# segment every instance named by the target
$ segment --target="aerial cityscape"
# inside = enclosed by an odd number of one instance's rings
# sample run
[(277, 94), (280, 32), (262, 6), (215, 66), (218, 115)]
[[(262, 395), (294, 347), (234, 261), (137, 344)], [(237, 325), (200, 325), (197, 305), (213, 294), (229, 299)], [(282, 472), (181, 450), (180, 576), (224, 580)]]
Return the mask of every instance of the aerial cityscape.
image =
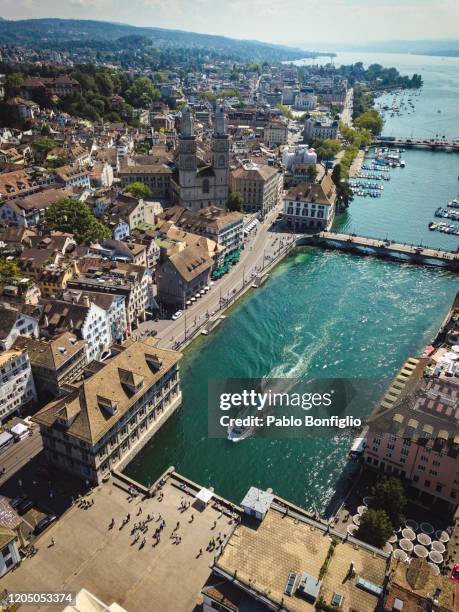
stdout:
[(140, 0), (4, 1), (0, 25), (0, 610), (59, 610), (69, 612), (340, 612), (457, 612), (459, 608), (459, 108), (459, 7), (452, 1), (364, 3), (360, 0), (297, 3), (262, 0), (187, 3)]

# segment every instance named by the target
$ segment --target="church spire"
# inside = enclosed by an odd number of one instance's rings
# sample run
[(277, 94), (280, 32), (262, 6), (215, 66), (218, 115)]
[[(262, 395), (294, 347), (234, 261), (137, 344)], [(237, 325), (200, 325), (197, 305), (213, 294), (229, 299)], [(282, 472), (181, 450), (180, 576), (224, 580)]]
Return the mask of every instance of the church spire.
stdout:
[(181, 137), (195, 137), (194, 128), (194, 120), (190, 108), (187, 106), (182, 109), (181, 116)]
[(224, 110), (223, 104), (217, 104), (215, 113), (214, 130), (214, 136), (217, 137), (225, 136), (227, 133), (227, 129), (226, 116)]

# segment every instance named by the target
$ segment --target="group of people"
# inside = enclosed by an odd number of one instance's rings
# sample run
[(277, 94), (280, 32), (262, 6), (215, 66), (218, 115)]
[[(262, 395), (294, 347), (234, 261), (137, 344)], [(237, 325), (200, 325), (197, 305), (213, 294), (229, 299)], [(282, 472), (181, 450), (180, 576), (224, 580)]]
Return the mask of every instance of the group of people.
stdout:
[[(131, 530), (131, 536), (134, 536), (131, 546), (139, 544), (139, 550), (143, 548), (147, 542), (147, 534), (149, 530), (149, 523), (154, 520), (154, 515), (147, 514), (146, 518), (134, 524)], [(161, 542), (161, 537), (166, 526), (166, 522), (160, 513), (156, 519), (156, 526), (152, 537), (153, 541), (152, 546), (155, 547)], [(210, 552), (214, 551), (218, 552), (219, 548), (222, 547), (226, 539), (226, 534), (219, 532), (217, 536), (213, 536), (207, 544), (206, 551)], [(169, 537), (177, 545), (181, 544), (182, 538), (180, 534), (180, 522), (178, 520)], [(160, 502), (165, 498), (162, 489), (166, 481), (162, 479), (157, 485), (154, 497)], [(179, 512), (183, 513), (191, 507), (191, 501), (182, 496), (178, 508)], [(132, 501), (140, 493), (134, 487), (130, 487), (128, 501)], [(131, 520), (131, 513), (127, 513), (125, 517), (121, 520), (120, 530), (124, 528)], [(139, 506), (136, 513), (137, 518), (143, 516), (143, 508)], [(112, 530), (115, 526), (115, 519), (112, 518), (107, 529)], [(218, 506), (216, 508), (219, 512), (218, 518), (222, 517), (224, 512), (222, 507)], [(189, 493), (186, 486), (183, 482), (179, 488), (186, 493)], [(190, 513), (188, 523), (194, 523), (194, 514)], [(216, 529), (218, 520), (214, 520), (210, 530)], [(204, 553), (201, 547), (196, 557), (197, 559)], [(232, 524), (234, 520), (232, 516), (228, 524)]]

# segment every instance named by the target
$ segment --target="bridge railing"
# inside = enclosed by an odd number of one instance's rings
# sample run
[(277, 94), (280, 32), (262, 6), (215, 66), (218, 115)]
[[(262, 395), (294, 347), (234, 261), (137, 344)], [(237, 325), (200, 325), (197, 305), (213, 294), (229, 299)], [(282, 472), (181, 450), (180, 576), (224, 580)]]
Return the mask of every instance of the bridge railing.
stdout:
[[(426, 246), (426, 245), (403, 242), (363, 235), (351, 234), (336, 232), (324, 231), (326, 232), (319, 232), (318, 237), (328, 238), (333, 239), (333, 238), (347, 242), (358, 242), (359, 239), (372, 241), (382, 243), (388, 248), (397, 248), (397, 246), (408, 247), (415, 249), (420, 249), (434, 251), (440, 254), (450, 255), (452, 254), (457, 255), (457, 251), (449, 251), (444, 249)], [(317, 235), (310, 236), (313, 238)]]

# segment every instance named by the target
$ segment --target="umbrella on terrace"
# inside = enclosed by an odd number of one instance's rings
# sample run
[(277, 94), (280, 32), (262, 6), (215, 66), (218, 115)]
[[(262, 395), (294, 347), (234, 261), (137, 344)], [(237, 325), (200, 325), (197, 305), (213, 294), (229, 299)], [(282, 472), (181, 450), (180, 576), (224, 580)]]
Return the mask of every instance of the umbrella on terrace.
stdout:
[(434, 528), (430, 523), (426, 522), (422, 522), (420, 526), (421, 531), (429, 535), (432, 535), (434, 532)]
[(400, 540), (399, 545), (401, 549), (408, 553), (411, 553), (413, 549), (413, 545), (412, 541), (404, 538)]
[(444, 559), (442, 554), (435, 550), (432, 550), (429, 555), (430, 560), (434, 563), (438, 565), (439, 565), (444, 562), (443, 561)]
[(438, 541), (433, 541), (431, 546), (432, 550), (439, 552), (441, 554), (443, 554), (445, 552), (446, 548), (444, 544), (442, 542)]
[(418, 557), (422, 559), (425, 559), (428, 555), (429, 554), (427, 550), (424, 546), (418, 544), (414, 546), (414, 554)]
[(419, 543), (420, 544), (424, 546), (428, 546), (431, 544), (431, 540), (430, 536), (422, 532), (417, 535), (417, 540)]
[(399, 549), (396, 549), (393, 554), (393, 557), (403, 562), (406, 562), (408, 558), (408, 557), (407, 553), (403, 550)]
[(446, 531), (438, 530), (437, 530), (435, 536), (436, 534), (437, 540), (438, 540), (443, 543), (447, 543), (448, 542), (450, 538), (448, 533)]
[(415, 532), (411, 529), (410, 528), (406, 528), (402, 530), (402, 534), (403, 538), (410, 540), (415, 540), (416, 536)]
[(435, 563), (429, 562), (428, 565), (430, 568), (434, 576), (439, 576), (440, 574), (440, 569)]

